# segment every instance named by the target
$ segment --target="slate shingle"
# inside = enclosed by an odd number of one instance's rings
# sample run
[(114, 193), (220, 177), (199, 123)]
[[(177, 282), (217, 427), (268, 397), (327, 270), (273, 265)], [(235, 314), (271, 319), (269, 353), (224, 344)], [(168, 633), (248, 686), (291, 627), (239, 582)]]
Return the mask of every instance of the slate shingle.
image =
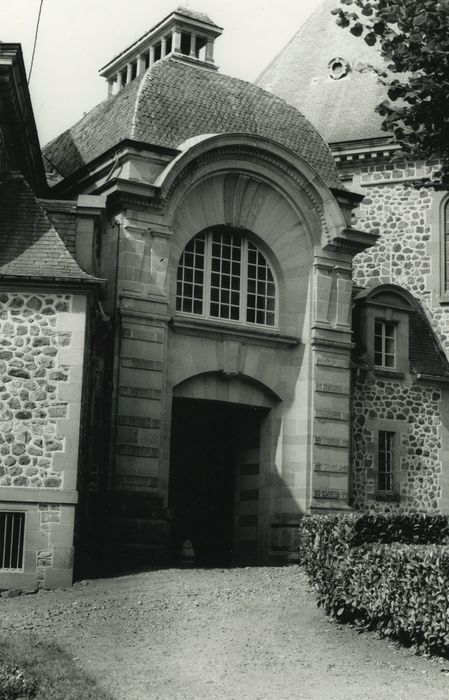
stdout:
[(437, 342), (434, 332), (420, 305), (417, 303), (417, 309), (410, 315), (409, 338), (409, 344), (410, 362), (413, 369), (418, 373), (439, 377), (444, 376), (449, 379), (449, 364), (447, 359)]
[[(388, 135), (381, 128), (382, 119), (375, 111), (375, 107), (386, 98), (386, 91), (374, 73), (367, 69), (368, 64), (385, 69), (385, 64), (377, 48), (368, 46), (363, 40), (336, 25), (336, 17), (330, 11), (340, 6), (338, 0), (323, 0), (307, 21), (265, 69), (256, 81), (259, 86), (279, 96), (298, 109), (309, 119), (328, 143), (352, 141), (368, 138), (384, 138)], [(352, 71), (345, 77), (335, 80), (330, 77), (328, 65), (334, 58), (340, 58), (349, 63)]]
[(329, 186), (342, 188), (332, 156), (326, 143), (307, 119), (294, 108), (281, 99), (250, 83), (209, 70), (202, 69), (172, 58), (167, 58), (157, 62), (140, 77), (134, 80), (117, 94), (101, 103), (76, 124), (45, 147), (44, 155), (65, 178), (75, 172), (124, 139), (132, 139), (154, 145), (176, 149), (189, 138), (203, 134), (247, 133), (268, 138), (278, 142), (306, 160)]
[(42, 205), (23, 176), (18, 173), (0, 174), (0, 275), (16, 277), (38, 277), (42, 279), (56, 278), (62, 280), (94, 280), (82, 270), (68, 251), (47, 215)]

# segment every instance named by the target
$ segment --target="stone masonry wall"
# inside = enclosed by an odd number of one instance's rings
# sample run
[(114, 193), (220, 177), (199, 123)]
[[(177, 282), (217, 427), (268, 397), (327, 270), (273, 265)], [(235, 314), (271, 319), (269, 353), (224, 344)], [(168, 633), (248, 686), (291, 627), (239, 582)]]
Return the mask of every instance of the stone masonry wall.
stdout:
[(404, 287), (419, 298), (427, 291), (426, 277), (430, 272), (430, 264), (427, 248), (431, 235), (428, 213), (432, 205), (432, 191), (426, 188), (418, 189), (410, 183), (401, 181), (408, 177), (415, 177), (418, 173), (416, 166), (410, 165), (401, 168), (385, 165), (380, 165), (362, 169), (360, 179), (365, 198), (357, 212), (357, 226), (363, 230), (380, 233), (381, 237), (376, 245), (354, 258), (354, 281), (362, 286), (369, 286), (375, 283), (393, 283)]
[(441, 288), (440, 273), (441, 238), (444, 234), (434, 222), (439, 220), (435, 210), (435, 194), (432, 188), (417, 188), (412, 184), (416, 179), (430, 176), (435, 168), (419, 164), (379, 165), (362, 168), (356, 174), (354, 183), (366, 197), (356, 213), (355, 225), (360, 229), (379, 233), (381, 237), (376, 245), (354, 258), (354, 282), (362, 287), (388, 283), (400, 285), (412, 293), (423, 305), (438, 337), (449, 356), (449, 306), (441, 306), (440, 293)]
[(57, 432), (57, 419), (66, 417), (68, 403), (58, 399), (57, 385), (68, 381), (68, 367), (58, 365), (58, 352), (60, 348), (70, 346), (72, 334), (58, 332), (56, 328), (58, 312), (70, 311), (72, 300), (71, 295), (45, 295), (1, 292), (0, 298), (0, 486), (41, 487), (62, 487), (61, 469), (54, 466), (54, 455), (64, 451), (64, 437)]
[[(357, 382), (354, 388), (353, 401), (353, 431), (352, 454), (353, 474), (352, 491), (355, 509), (379, 512), (387, 512), (393, 509), (406, 510), (438, 511), (441, 494), (440, 475), (442, 470), (441, 457), (441, 393), (439, 389), (396, 382), (375, 380)], [(392, 421), (392, 432), (400, 424), (402, 428), (398, 435), (400, 456), (395, 477), (400, 501), (396, 503), (384, 502), (375, 499), (376, 481), (375, 458), (375, 433), (378, 421), (382, 421), (378, 429), (387, 429), (385, 422)]]

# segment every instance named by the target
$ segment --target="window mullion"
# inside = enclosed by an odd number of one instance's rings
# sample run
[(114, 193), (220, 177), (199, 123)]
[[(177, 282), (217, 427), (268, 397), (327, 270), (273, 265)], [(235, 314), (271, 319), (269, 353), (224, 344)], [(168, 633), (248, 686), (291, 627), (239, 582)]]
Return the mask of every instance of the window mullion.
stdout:
[(245, 323), (246, 319), (247, 299), (248, 262), (248, 239), (242, 239), (241, 252), (241, 261), (240, 284), (240, 321)]
[(205, 248), (204, 281), (204, 291), (203, 295), (204, 311), (205, 316), (210, 317), (210, 298), (211, 276), (211, 252), (212, 248), (211, 243), (211, 234), (207, 233), (205, 237)]

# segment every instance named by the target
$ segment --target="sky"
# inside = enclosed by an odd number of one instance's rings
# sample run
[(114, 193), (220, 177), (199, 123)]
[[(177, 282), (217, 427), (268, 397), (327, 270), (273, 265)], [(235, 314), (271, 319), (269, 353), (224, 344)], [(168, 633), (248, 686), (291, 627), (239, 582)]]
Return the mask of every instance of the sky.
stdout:
[[(224, 28), (223, 34), (215, 43), (215, 59), (222, 72), (245, 80), (254, 81), (263, 69), (297, 31), (321, 0), (188, 0), (126, 0), (43, 0), (37, 45), (30, 83), (30, 90), (41, 146), (76, 122), (87, 112), (107, 96), (106, 81), (98, 76), (98, 70), (112, 58), (180, 4), (208, 14), (215, 23)], [(0, 0), (0, 41), (22, 43), (27, 74), (29, 69), (40, 0)]]

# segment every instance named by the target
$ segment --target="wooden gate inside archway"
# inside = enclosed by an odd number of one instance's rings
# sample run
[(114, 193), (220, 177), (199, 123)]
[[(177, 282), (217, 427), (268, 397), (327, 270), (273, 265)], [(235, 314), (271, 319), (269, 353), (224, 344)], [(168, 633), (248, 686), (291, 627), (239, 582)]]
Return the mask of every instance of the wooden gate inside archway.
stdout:
[(182, 548), (187, 541), (192, 544), (196, 564), (202, 566), (215, 566), (248, 565), (262, 563), (264, 534), (263, 530), (266, 525), (267, 496), (264, 475), (269, 467), (271, 432), (271, 399), (264, 396), (260, 389), (247, 390), (240, 397), (249, 403), (231, 401), (216, 389), (229, 389), (232, 382), (209, 377), (209, 389), (214, 383), (214, 399), (198, 398), (193, 383), (179, 388), (173, 397), (172, 414), (169, 503), (173, 514), (172, 538), (175, 561), (182, 559)]

